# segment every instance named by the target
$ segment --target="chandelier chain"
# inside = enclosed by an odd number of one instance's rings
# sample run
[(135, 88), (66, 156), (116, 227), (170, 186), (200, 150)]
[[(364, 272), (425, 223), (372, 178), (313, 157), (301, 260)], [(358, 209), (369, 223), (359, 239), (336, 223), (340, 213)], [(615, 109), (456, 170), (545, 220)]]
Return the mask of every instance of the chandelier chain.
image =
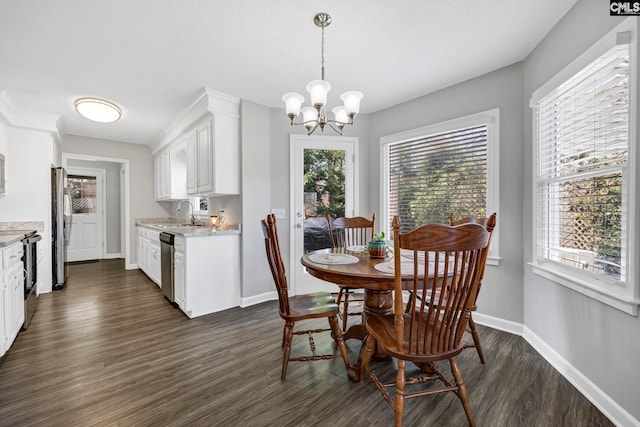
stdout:
[(324, 61), (325, 63), (324, 56), (324, 46), (325, 38), (324, 34), (325, 28), (323, 25), (321, 28), (321, 79), (325, 81), (325, 72)]

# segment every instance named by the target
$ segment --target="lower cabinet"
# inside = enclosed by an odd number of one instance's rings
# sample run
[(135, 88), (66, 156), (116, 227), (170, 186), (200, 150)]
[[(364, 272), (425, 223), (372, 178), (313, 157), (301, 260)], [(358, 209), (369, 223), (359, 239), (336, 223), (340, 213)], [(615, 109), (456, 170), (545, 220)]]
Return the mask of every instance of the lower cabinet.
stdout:
[[(187, 316), (192, 318), (220, 311), (238, 306), (240, 302), (240, 235), (236, 234), (201, 237), (189, 237), (182, 239), (176, 238), (174, 273), (174, 280), (176, 299), (177, 304)], [(184, 247), (180, 251), (180, 244)]]
[(159, 232), (145, 227), (137, 226), (137, 253), (138, 267), (155, 283), (161, 288), (161, 257), (159, 236)]
[(181, 310), (185, 310), (184, 296), (185, 292), (185, 266), (184, 257), (185, 239), (180, 237), (176, 237), (174, 243), (175, 252), (174, 253), (174, 301)]
[(23, 254), (23, 244), (19, 242), (8, 246), (0, 250), (0, 352), (0, 356), (4, 355), (9, 349), (14, 341), (24, 322), (25, 316), (24, 310), (25, 306), (24, 301), (24, 275), (22, 258)]

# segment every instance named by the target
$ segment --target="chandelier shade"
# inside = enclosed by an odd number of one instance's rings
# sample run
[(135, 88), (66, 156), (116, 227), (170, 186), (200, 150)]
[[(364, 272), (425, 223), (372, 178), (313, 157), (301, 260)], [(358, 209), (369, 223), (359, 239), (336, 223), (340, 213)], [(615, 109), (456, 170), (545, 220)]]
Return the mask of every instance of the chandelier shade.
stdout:
[[(326, 113), (327, 97), (331, 87), (330, 83), (324, 79), (324, 30), (331, 22), (331, 17), (325, 13), (317, 13), (314, 18), (314, 24), (322, 29), (321, 47), (321, 79), (312, 81), (307, 84), (306, 89), (309, 93), (312, 107), (302, 107), (305, 98), (298, 93), (290, 92), (283, 95), (282, 99), (285, 103), (286, 113), (290, 120), (292, 126), (297, 125), (304, 125), (309, 136), (318, 128), (323, 131), (326, 124), (340, 135), (345, 125), (352, 125), (354, 117), (359, 113), (360, 103), (364, 93), (357, 91), (348, 91), (339, 96), (345, 105), (335, 107), (331, 110), (335, 119), (328, 119)], [(302, 112), (302, 122), (295, 122), (295, 120)]]

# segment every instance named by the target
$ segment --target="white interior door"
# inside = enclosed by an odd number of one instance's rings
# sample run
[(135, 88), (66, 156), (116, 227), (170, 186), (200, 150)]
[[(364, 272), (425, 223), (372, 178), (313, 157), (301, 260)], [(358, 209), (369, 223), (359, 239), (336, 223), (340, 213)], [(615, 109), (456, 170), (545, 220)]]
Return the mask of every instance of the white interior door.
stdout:
[(290, 293), (301, 294), (322, 291), (337, 292), (337, 286), (315, 278), (308, 274), (300, 262), (301, 257), (307, 251), (330, 246), (325, 216), (327, 212), (334, 216), (354, 216), (356, 211), (355, 200), (356, 183), (355, 176), (356, 164), (357, 138), (349, 137), (342, 137), (291, 135), (291, 167), (293, 174), (292, 184), (291, 231), (291, 257), (290, 268), (291, 274)]
[(71, 262), (100, 259), (104, 258), (103, 249), (103, 231), (104, 191), (103, 186), (105, 173), (102, 169), (79, 168), (68, 168), (67, 181), (67, 186), (71, 194), (72, 204), (72, 223), (67, 251), (67, 261)]

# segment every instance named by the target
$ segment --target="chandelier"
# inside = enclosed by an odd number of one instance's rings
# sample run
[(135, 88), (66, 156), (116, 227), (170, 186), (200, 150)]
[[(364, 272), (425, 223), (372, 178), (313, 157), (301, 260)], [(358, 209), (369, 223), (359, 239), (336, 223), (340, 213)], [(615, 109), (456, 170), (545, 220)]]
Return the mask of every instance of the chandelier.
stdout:
[[(324, 29), (331, 24), (331, 17), (326, 13), (317, 13), (314, 18), (315, 25), (321, 28), (322, 35), (321, 40), (321, 79), (312, 81), (307, 84), (306, 89), (310, 95), (310, 100), (313, 107), (301, 107), (304, 101), (304, 97), (298, 93), (292, 92), (286, 93), (282, 98), (286, 106), (286, 112), (291, 121), (291, 125), (304, 125), (309, 136), (319, 127), (322, 132), (327, 125), (341, 136), (344, 126), (353, 124), (353, 119), (358, 112), (363, 94), (358, 91), (350, 91), (343, 93), (340, 97), (344, 105), (335, 107), (331, 110), (335, 119), (327, 119), (326, 108), (327, 95), (332, 86), (325, 79), (324, 56)], [(302, 112), (302, 122), (295, 122), (295, 118)]]

